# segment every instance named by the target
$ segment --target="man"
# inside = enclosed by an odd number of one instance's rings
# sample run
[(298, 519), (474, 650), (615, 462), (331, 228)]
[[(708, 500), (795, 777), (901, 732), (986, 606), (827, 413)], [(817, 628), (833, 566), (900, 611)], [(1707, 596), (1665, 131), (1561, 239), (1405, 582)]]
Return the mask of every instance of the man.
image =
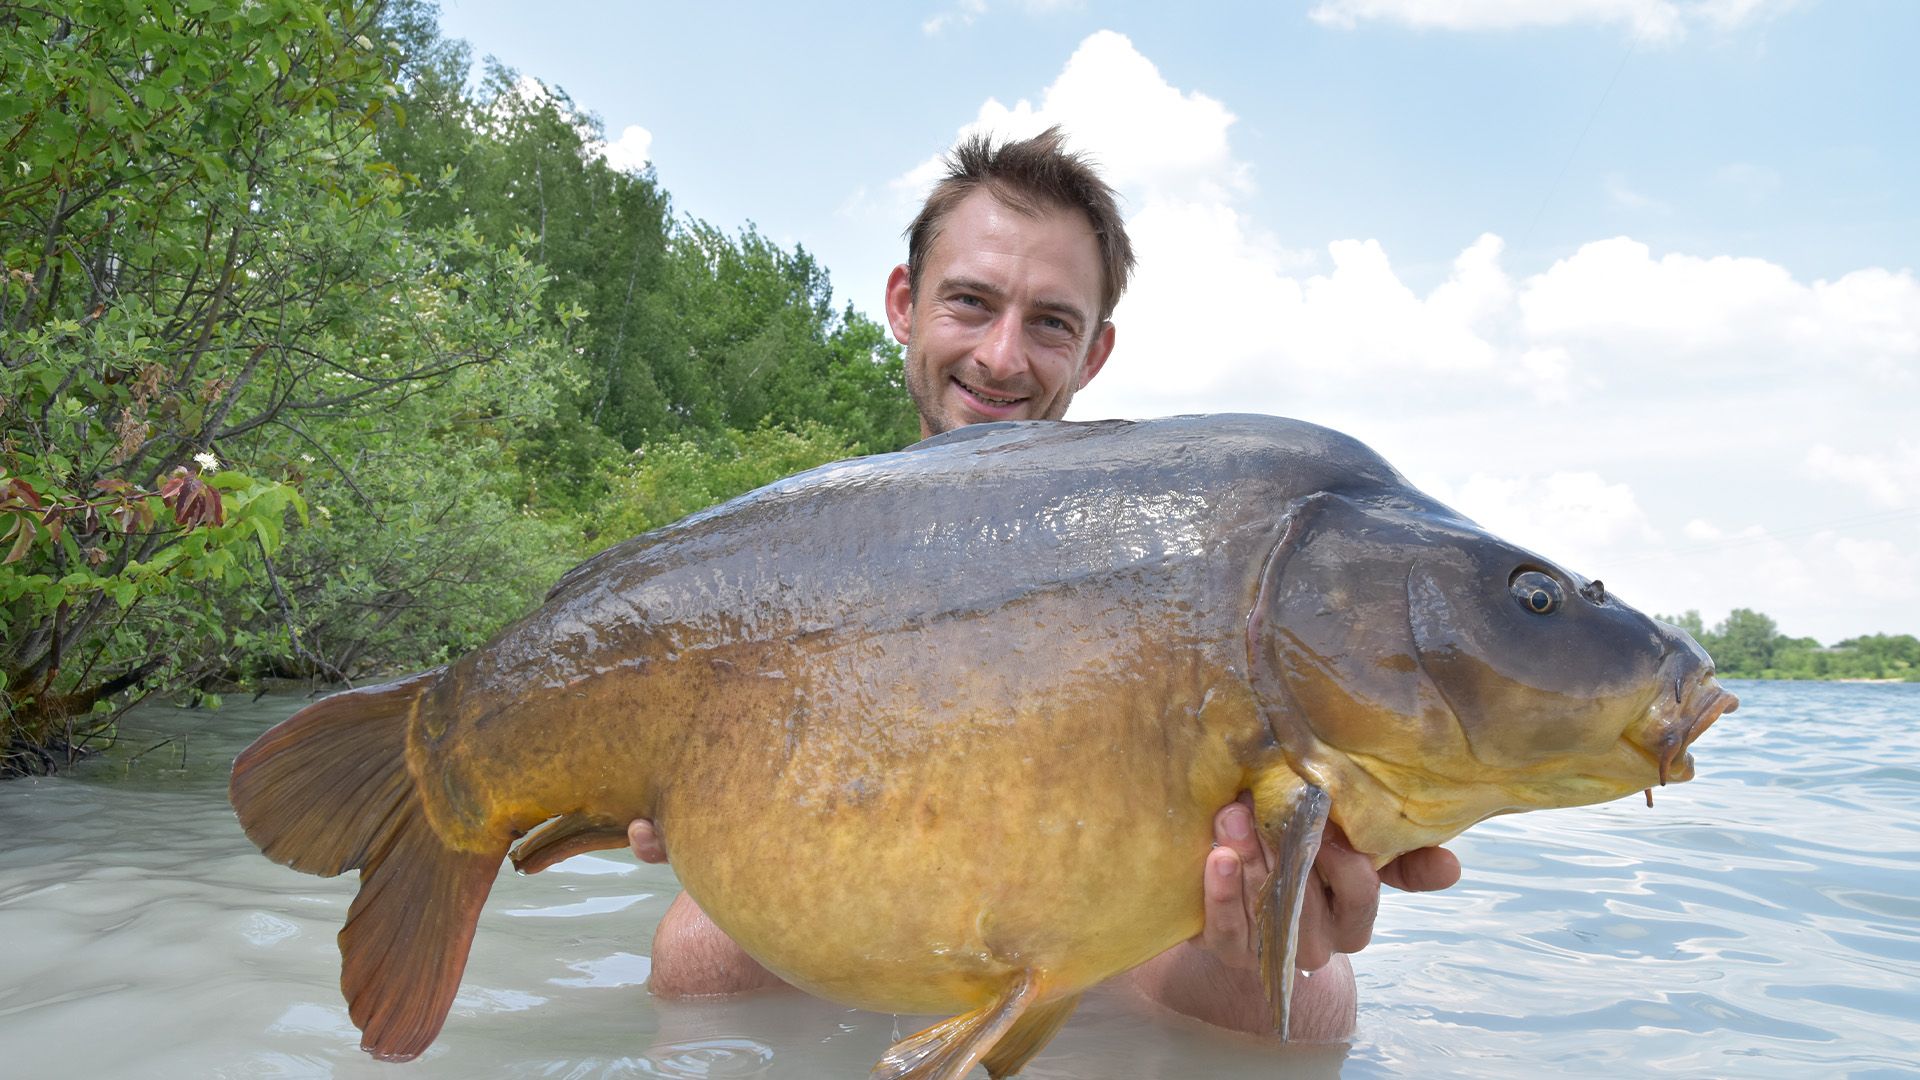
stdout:
[[(1064, 150), (1058, 128), (996, 149), (984, 136), (965, 141), (909, 230), (909, 261), (891, 271), (885, 303), (892, 332), (907, 349), (905, 376), (926, 437), (979, 421), (1062, 418), (1073, 396), (1103, 369), (1116, 337), (1110, 318), (1134, 263), (1114, 193), (1083, 159)], [(1210, 1023), (1255, 1033), (1271, 1030), (1258, 970), (1253, 912), (1270, 860), (1256, 836), (1249, 802), (1244, 796), (1215, 815), (1215, 843), (1203, 872), (1205, 922), (1202, 934), (1120, 977), (1153, 1001)], [(1355, 1010), (1353, 973), (1342, 954), (1360, 950), (1371, 936), (1381, 881), (1409, 890), (1443, 889), (1458, 880), (1458, 862), (1442, 848), (1411, 852), (1378, 872), (1330, 826), (1315, 864), (1316, 882), (1302, 914), (1298, 963), (1313, 976), (1295, 982), (1293, 1032), (1302, 1041), (1338, 1040), (1351, 1034)], [(712, 924), (684, 893), (665, 915), (654, 938), (651, 988), (662, 997), (705, 996), (782, 985)], [(654, 863), (667, 856), (649, 821), (635, 821), (628, 832), (636, 856)]]

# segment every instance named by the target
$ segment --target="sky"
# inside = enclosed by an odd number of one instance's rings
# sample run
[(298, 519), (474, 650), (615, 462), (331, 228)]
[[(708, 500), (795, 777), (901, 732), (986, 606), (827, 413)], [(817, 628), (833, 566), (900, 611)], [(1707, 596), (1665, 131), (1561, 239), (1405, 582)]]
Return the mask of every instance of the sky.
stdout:
[(1739, 606), (1770, 614), (1785, 633), (1833, 642), (1862, 633), (1920, 633), (1920, 77), (1913, 71), (1920, 5), (1909, 0), (1348, 0), (1194, 4), (955, 0), (916, 4), (700, 5), (442, 0), (442, 33), (568, 95), (604, 124), (610, 163), (653, 170), (679, 213), (806, 248), (830, 270), (836, 295), (882, 323), (882, 284), (905, 250), (901, 234), (948, 146), (978, 129), (1022, 137), (1057, 122), (1121, 192), (1141, 268), (1115, 315), (1117, 346), (1104, 371), (1075, 400), (1070, 420), (1243, 410), (1299, 417), (1361, 437), (1419, 487), (1501, 535), (1593, 578), (1647, 613), (1700, 612), (1709, 626)]

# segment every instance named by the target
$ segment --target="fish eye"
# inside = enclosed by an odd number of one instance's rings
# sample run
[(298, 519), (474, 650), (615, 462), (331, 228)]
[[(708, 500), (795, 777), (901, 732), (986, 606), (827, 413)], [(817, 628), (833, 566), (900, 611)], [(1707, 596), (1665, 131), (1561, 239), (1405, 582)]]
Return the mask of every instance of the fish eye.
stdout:
[(1563, 602), (1563, 592), (1559, 583), (1547, 574), (1532, 570), (1523, 570), (1516, 573), (1511, 580), (1510, 587), (1513, 596), (1522, 607), (1531, 614), (1544, 615), (1552, 614), (1560, 608)]

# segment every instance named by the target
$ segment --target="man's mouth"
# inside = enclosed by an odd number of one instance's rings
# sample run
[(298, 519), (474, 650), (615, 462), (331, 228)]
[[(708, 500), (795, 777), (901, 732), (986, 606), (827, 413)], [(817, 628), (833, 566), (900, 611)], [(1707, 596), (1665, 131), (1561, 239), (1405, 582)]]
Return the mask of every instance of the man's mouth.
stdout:
[(1013, 406), (1027, 400), (1024, 396), (1002, 397), (990, 394), (961, 380), (954, 378), (952, 382), (970, 397), (988, 406), (996, 408), (1005, 408)]

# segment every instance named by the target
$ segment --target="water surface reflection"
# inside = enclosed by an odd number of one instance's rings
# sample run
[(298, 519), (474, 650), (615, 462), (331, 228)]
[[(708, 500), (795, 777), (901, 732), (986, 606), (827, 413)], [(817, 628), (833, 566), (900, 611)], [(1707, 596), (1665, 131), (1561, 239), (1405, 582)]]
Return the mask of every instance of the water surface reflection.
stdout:
[[(1343, 1076), (1891, 1075), (1920, 1073), (1920, 875), (1920, 686), (1740, 684), (1743, 708), (1699, 746), (1700, 780), (1660, 792), (1654, 811), (1631, 801), (1487, 823), (1457, 843), (1468, 879), (1442, 895), (1387, 898), (1375, 944), (1355, 962), (1362, 988), (1361, 1030), (1354, 1046), (1287, 1051), (1155, 1013), (1121, 993), (1097, 993), (1025, 1075), (1038, 1078)], [(239, 747), (300, 702), (273, 698), (210, 715), (147, 710), (115, 751), (69, 777), (0, 784), (0, 1060), (7, 1075), (117, 1077), (861, 1077), (889, 1042), (919, 1023), (777, 993), (726, 1003), (657, 1003), (644, 990), (650, 932), (677, 890), (671, 871), (611, 853), (578, 857), (530, 879), (504, 874), (484, 911), (466, 979), (442, 1039), (413, 1066), (381, 1065), (362, 1056), (338, 992), (335, 937), (354, 889), (350, 880), (317, 879), (268, 863), (240, 833), (224, 800), (225, 768)]]

